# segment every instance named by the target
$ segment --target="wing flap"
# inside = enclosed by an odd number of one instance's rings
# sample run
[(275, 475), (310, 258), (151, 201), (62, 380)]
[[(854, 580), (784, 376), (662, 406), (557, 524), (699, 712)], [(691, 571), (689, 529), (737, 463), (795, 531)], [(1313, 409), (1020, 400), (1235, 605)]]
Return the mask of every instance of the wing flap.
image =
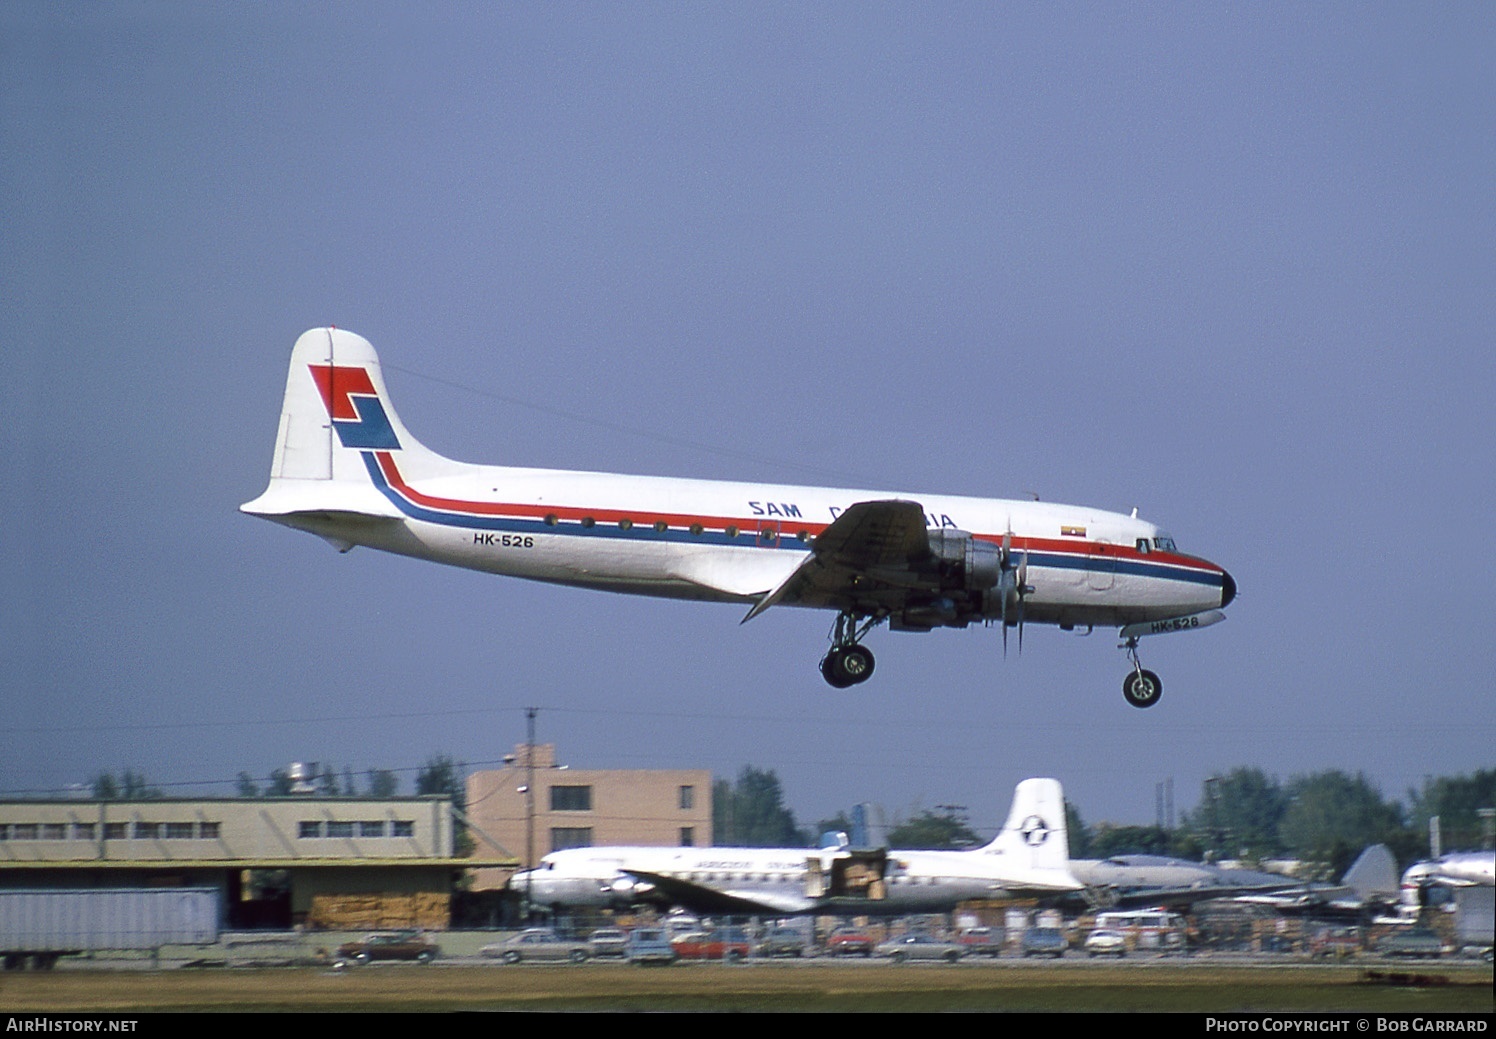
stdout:
[(775, 892), (721, 890), (677, 877), (645, 871), (627, 870), (631, 875), (652, 885), (665, 900), (699, 913), (708, 914), (739, 914), (748, 915), (770, 913), (787, 914), (808, 911), (817, 904), (807, 897)]
[(919, 503), (901, 500), (859, 502), (845, 510), (815, 540), (812, 547), (815, 558), (824, 564), (862, 571), (884, 568), (908, 567), (929, 557), (930, 550), (923, 507)]
[(923, 587), (922, 567), (932, 557), (923, 506), (918, 503), (905, 500), (861, 501), (842, 512), (812, 543), (812, 551), (790, 575), (759, 598), (742, 621), (747, 622), (774, 605), (797, 604), (855, 609), (882, 590), (896, 602), (902, 599), (904, 591)]

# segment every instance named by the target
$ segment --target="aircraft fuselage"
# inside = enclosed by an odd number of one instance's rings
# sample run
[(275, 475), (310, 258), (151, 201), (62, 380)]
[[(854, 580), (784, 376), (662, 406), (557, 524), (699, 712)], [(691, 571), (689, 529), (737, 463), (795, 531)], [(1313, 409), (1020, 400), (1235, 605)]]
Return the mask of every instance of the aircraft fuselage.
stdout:
[(1044, 502), (654, 477), (468, 464), (447, 459), (425, 448), (404, 428), (387, 396), (377, 356), (366, 339), (334, 328), (304, 333), (293, 350), (269, 488), (242, 511), (322, 536), (343, 551), (359, 545), (456, 566), (557, 584), (662, 597), (753, 604), (745, 620), (775, 605), (831, 609), (839, 616), (822, 674), (836, 687), (857, 684), (872, 675), (872, 655), (859, 641), (875, 624), (918, 631), (996, 622), (1005, 630), (1040, 622), (1066, 628), (1119, 625), (1135, 665), (1123, 692), (1139, 707), (1155, 703), (1162, 685), (1136, 661), (1136, 637), (1215, 624), (1237, 592), (1231, 576), (1210, 561), (1178, 552), (1171, 537), (1137, 516)]

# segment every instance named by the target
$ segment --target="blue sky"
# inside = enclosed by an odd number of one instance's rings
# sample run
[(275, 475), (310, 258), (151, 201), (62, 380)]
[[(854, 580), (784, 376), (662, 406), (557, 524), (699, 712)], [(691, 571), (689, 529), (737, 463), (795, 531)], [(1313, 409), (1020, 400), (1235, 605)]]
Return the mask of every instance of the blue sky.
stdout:
[[(1329, 767), (1364, 773), (1392, 798), (1428, 777), (1494, 767), (1491, 513), (1496, 379), (1496, 100), (1488, 70), (1496, 17), (1489, 5), (1227, 4), (55, 4), (0, 7), (0, 318), (5, 497), (0, 517), (0, 790), (56, 790), (128, 766), (186, 793), (300, 761), (413, 770), (434, 753), (491, 763), (524, 737), (523, 707), (540, 705), (540, 734), (577, 766), (774, 768), (802, 821), (871, 799), (893, 811), (963, 803), (980, 829), (998, 826), (1018, 779), (1054, 774), (1088, 821), (1152, 822), (1156, 784), (1172, 777), (1183, 809), (1211, 773), (1247, 764), (1286, 778)], [(265, 486), (290, 344), (305, 328), (332, 322), (378, 347), (401, 418), (432, 449), (470, 461), (1072, 501), (1141, 514), (1233, 573), (1243, 590), (1225, 625), (1143, 646), (1166, 691), (1153, 711), (1126, 707), (1114, 637), (1034, 629), (1005, 661), (997, 630), (873, 635), (878, 677), (852, 692), (831, 691), (816, 672), (830, 615), (778, 609), (740, 628), (740, 610), (540, 587), (327, 545), (236, 512)]]

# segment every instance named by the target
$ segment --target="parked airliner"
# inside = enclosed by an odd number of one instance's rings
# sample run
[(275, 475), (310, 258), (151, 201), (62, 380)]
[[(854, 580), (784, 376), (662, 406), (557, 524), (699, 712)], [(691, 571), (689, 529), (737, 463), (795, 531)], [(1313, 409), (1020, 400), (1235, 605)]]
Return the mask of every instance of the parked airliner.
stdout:
[(1250, 893), (1277, 891), (1299, 886), (1299, 882), (1282, 875), (1149, 854), (1122, 854), (1102, 860), (1071, 859), (1069, 866), (1076, 878), (1086, 886), (1086, 902), (1092, 905), (1122, 908), (1161, 906), (1182, 909), (1196, 902)]
[(367, 340), (344, 330), (320, 328), (303, 333), (293, 350), (268, 489), (241, 510), (322, 537), (343, 552), (358, 545), (467, 568), (593, 589), (750, 605), (744, 622), (777, 605), (836, 610), (829, 650), (821, 662), (822, 675), (840, 689), (869, 679), (875, 660), (861, 640), (879, 623), (907, 632), (984, 623), (1016, 628), (1021, 643), (1024, 623), (1054, 624), (1065, 630), (1117, 625), (1133, 667), (1124, 681), (1125, 698), (1139, 708), (1157, 703), (1162, 687), (1157, 675), (1142, 668), (1136, 649), (1140, 636), (1201, 628), (1221, 621), (1237, 587), (1223, 567), (1177, 551), (1172, 536), (1133, 515), (1052, 503), (709, 481), (478, 465), (451, 461), (423, 447), (405, 430), (390, 401), (376, 353)]
[(1491, 887), (1496, 884), (1496, 852), (1486, 851), (1449, 853), (1437, 859), (1420, 861), (1409, 867), (1402, 876), (1401, 887), (1404, 904), (1416, 906), (1424, 899), (1419, 892), (1431, 886), (1448, 888)]
[(1082, 886), (1068, 870), (1068, 842), (1061, 785), (1054, 779), (1027, 779), (1018, 785), (1006, 824), (989, 846), (966, 851), (761, 848), (711, 847), (588, 847), (549, 852), (535, 869), (516, 873), (509, 882), (510, 889), (526, 893), (532, 903), (559, 909), (618, 906), (649, 902), (680, 906), (703, 914), (786, 915), (805, 913), (848, 913), (878, 915), (949, 911), (965, 900), (1075, 892)]

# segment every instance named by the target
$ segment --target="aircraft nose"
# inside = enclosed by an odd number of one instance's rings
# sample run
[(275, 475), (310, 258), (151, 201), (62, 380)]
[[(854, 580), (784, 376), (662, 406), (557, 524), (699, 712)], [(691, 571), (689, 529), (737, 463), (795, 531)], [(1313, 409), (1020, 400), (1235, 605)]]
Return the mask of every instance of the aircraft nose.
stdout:
[(1237, 586), (1235, 581), (1229, 573), (1222, 570), (1221, 607), (1226, 607), (1233, 601), (1237, 594)]

